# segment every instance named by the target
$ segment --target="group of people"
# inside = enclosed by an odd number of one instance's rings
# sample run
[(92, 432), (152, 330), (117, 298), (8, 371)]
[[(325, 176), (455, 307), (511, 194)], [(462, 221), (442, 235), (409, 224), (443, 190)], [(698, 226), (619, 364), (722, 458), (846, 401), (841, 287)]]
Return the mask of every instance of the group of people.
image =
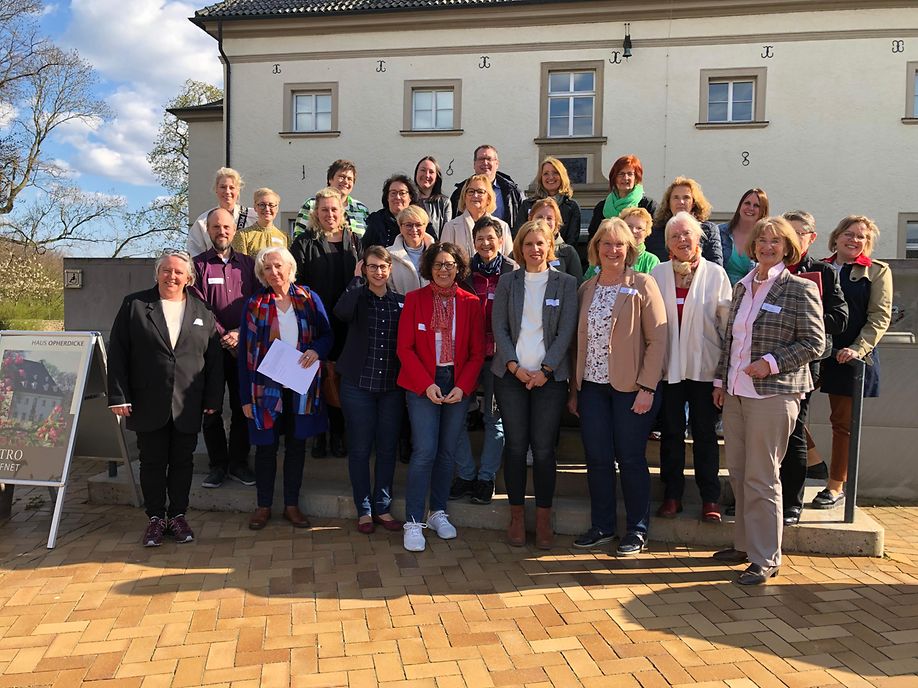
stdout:
[[(656, 427), (661, 431), (661, 475), (666, 495), (655, 516), (670, 519), (683, 509), (686, 426), (690, 427), (702, 521), (722, 520), (717, 421), (721, 418), (736, 519), (734, 546), (713, 555), (719, 561), (750, 564), (737, 578), (740, 584), (762, 584), (780, 570), (782, 529), (799, 522), (811, 440), (805, 426), (809, 396), (817, 386), (829, 394), (833, 442), (828, 484), (811, 506), (830, 509), (844, 499), (852, 393), (851, 358), (868, 362), (866, 396), (877, 396), (879, 364), (875, 349), (890, 321), (892, 284), (889, 266), (870, 257), (879, 229), (866, 216), (846, 216), (830, 234), (825, 262), (808, 253), (816, 238), (814, 217), (801, 210), (770, 216), (767, 195), (758, 187), (743, 194), (729, 223), (710, 223), (711, 206), (694, 179), (676, 176), (658, 205), (643, 192), (643, 166), (633, 154), (617, 159), (609, 172), (609, 194), (592, 210), (585, 269), (576, 250), (582, 217), (564, 164), (552, 156), (541, 162), (528, 199), (500, 168), (496, 148), (483, 144), (473, 152), (474, 173), (446, 197), (440, 167), (430, 155), (417, 162), (413, 177), (395, 173), (383, 185), (380, 209), (373, 212), (351, 196), (358, 174), (352, 161), (336, 160), (327, 171), (328, 186), (305, 201), (290, 237), (273, 225), (281, 199), (268, 188), (254, 192), (254, 211), (238, 204), (243, 181), (234, 169), (218, 169), (215, 186), (218, 204), (189, 228), (188, 251), (165, 251), (155, 263), (156, 287), (127, 296), (112, 326), (109, 381), (111, 407), (137, 435), (148, 523), (143, 544), (160, 545), (168, 531), (181, 543), (194, 538), (186, 517), (197, 431), (202, 428), (211, 464), (204, 487), (218, 487), (227, 477), (256, 487), (257, 503), (248, 527), (261, 530), (271, 518), (279, 441), (283, 436), (283, 517), (296, 527), (310, 526), (299, 505), (308, 437), (315, 457), (347, 455), (359, 531), (402, 530), (406, 550), (423, 551), (427, 528), (446, 540), (457, 536), (448, 516), (450, 499), (489, 503), (502, 467), (510, 510), (507, 541), (517, 547), (526, 543), (524, 502), (531, 465), (536, 509), (535, 546), (552, 548), (557, 443), (564, 410), (579, 416), (591, 505), (591, 527), (572, 544), (591, 549), (616, 537), (616, 464), (620, 473), (626, 520), (616, 551), (622, 557), (643, 551), (650, 528), (650, 474), (645, 454), (648, 437)], [(298, 391), (262, 373), (262, 361), (277, 340), (298, 350), (300, 366), (317, 370), (309, 389)], [(404, 523), (391, 515), (393, 475), (399, 455), (408, 462)], [(477, 463), (465, 428), (472, 403), (481, 409), (484, 442)], [(228, 439), (220, 412), (225, 384), (229, 391), (231, 418)], [(255, 445), (254, 472), (247, 465), (250, 443)]]

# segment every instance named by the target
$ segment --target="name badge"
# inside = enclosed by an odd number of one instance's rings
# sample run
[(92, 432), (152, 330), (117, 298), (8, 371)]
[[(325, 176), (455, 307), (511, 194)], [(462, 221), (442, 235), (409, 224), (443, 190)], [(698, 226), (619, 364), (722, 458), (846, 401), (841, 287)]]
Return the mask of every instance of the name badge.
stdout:
[(679, 305), (684, 305), (685, 301), (685, 299), (683, 298), (677, 298), (676, 300), (676, 304)]
[(560, 260), (556, 260), (558, 259), (550, 261), (549, 260), (549, 265), (553, 266), (554, 267), (559, 267), (560, 265)]
[(271, 237), (271, 243), (274, 245), (285, 245), (286, 241), (285, 240), (278, 237)]
[(494, 300), (495, 296), (495, 294), (493, 293), (489, 293), (487, 297), (489, 301), (490, 300)]
[(545, 302), (546, 306), (555, 307), (559, 307), (560, 305), (560, 300), (558, 299), (546, 299)]
[(624, 294), (635, 295), (639, 294), (638, 293), (637, 289), (630, 287), (623, 286), (619, 288), (619, 293)]
[(426, 325), (423, 323), (418, 323), (418, 331), (426, 331)]
[(762, 310), (772, 313), (776, 313), (776, 314), (781, 312), (781, 307), (776, 305), (767, 303), (763, 303), (761, 307)]
[(201, 318), (197, 318), (193, 321), (193, 325), (198, 326), (204, 326), (203, 320)]
[(208, 277), (208, 285), (222, 285), (226, 282), (223, 277)]
[(399, 301), (398, 306), (400, 309), (404, 307), (404, 303)]

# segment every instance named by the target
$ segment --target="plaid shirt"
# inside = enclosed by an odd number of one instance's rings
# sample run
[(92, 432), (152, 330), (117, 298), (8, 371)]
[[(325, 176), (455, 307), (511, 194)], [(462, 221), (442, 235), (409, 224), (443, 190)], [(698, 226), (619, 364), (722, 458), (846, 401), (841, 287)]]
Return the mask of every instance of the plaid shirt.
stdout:
[(399, 367), (396, 351), (396, 344), (401, 307), (393, 292), (388, 292), (381, 298), (367, 290), (367, 296), (369, 300), (368, 317), (368, 339), (367, 358), (361, 371), (358, 385), (360, 389), (372, 392), (380, 392), (391, 391), (397, 388), (396, 383)]

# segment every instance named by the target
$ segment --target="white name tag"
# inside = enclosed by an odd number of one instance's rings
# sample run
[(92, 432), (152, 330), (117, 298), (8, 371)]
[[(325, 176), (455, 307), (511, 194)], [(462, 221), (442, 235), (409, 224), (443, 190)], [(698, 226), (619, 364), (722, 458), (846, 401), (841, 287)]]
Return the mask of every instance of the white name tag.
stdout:
[(684, 305), (685, 301), (685, 299), (683, 298), (677, 298), (676, 300), (676, 304), (679, 305)]
[(285, 240), (278, 237), (271, 237), (271, 243), (274, 245), (284, 245), (286, 244)]
[(558, 260), (557, 259), (549, 262), (549, 266), (550, 265), (554, 267), (559, 267), (560, 265), (560, 260)]
[(545, 302), (546, 306), (555, 307), (559, 307), (560, 305), (560, 300), (558, 299), (546, 299)]
[(495, 294), (493, 293), (489, 293), (487, 297), (489, 301), (490, 300), (494, 300), (495, 296)]
[(203, 326), (204, 324), (202, 319), (201, 318), (197, 318), (193, 321), (193, 325), (198, 326)]
[(639, 294), (636, 288), (622, 286), (619, 290), (619, 293), (624, 294), (635, 295)]
[(782, 307), (767, 303), (763, 303), (761, 307), (762, 310), (772, 313), (780, 313), (782, 309), (780, 308)]
[(399, 308), (403, 308), (404, 307), (404, 303), (403, 302), (399, 302), (398, 305)]
[(208, 284), (213, 285), (222, 285), (226, 282), (223, 277), (208, 277)]
[(418, 323), (418, 331), (426, 331), (426, 325), (423, 323)]

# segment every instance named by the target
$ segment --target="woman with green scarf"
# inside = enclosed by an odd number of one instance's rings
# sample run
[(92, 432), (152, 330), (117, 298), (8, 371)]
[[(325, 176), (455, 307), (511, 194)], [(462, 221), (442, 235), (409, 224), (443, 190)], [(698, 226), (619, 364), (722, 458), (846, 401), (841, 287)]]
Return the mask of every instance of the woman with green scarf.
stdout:
[(643, 175), (643, 168), (639, 159), (635, 155), (623, 155), (615, 161), (609, 173), (609, 184), (610, 192), (605, 200), (599, 202), (594, 209), (588, 230), (590, 239), (595, 234), (601, 222), (605, 219), (620, 217), (622, 211), (628, 208), (639, 207), (645, 209), (652, 217), (656, 211), (656, 203), (644, 194), (642, 183)]

